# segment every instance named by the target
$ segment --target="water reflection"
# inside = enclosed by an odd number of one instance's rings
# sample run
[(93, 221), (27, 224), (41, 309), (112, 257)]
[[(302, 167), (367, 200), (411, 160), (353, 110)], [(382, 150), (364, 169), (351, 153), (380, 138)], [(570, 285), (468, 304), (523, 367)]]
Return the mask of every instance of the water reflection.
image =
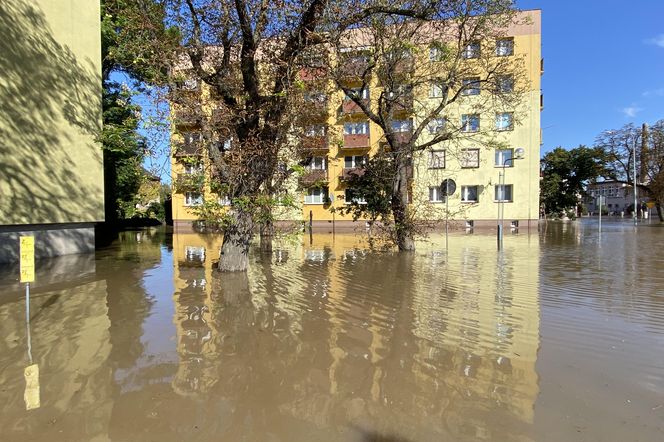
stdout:
[[(538, 235), (510, 235), (497, 253), (494, 238), (480, 234), (450, 236), (448, 250), (441, 236), (419, 245), (416, 254), (379, 253), (368, 250), (363, 237), (316, 235), (276, 242), (273, 255), (252, 254), (248, 274), (221, 275), (214, 270), (221, 242), (220, 237), (195, 234), (166, 235), (161, 231), (128, 232), (111, 248), (98, 253), (94, 259), (68, 257), (39, 264), (33, 295), (31, 326), (33, 358), (40, 368), (41, 408), (25, 411), (23, 370), (27, 363), (23, 289), (5, 272), (0, 283), (0, 432), (3, 440), (375, 440), (508, 440), (573, 439), (577, 431), (561, 417), (593, 414), (580, 406), (590, 401), (593, 409), (611, 410), (602, 439), (610, 439), (626, 410), (603, 405), (616, 400), (600, 382), (609, 383), (617, 391), (647, 399), (635, 412), (651, 426), (628, 427), (633, 433), (656, 427), (656, 396), (661, 398), (663, 374), (656, 349), (664, 335), (664, 313), (660, 294), (664, 281), (662, 258), (644, 253), (643, 242), (663, 245), (655, 230), (639, 232), (639, 241), (618, 226), (604, 225), (601, 238), (589, 225), (549, 225)], [(595, 384), (591, 401), (573, 396), (562, 385), (580, 392)]]

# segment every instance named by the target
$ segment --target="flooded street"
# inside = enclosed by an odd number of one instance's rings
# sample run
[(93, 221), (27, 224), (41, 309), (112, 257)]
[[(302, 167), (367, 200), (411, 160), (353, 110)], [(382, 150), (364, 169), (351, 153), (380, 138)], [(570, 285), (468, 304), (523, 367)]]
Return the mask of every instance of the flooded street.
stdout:
[[(540, 224), (540, 231), (506, 234), (500, 253), (492, 233), (452, 234), (446, 251), (444, 236), (433, 236), (412, 254), (370, 252), (362, 236), (309, 234), (276, 242), (273, 255), (253, 254), (248, 274), (220, 274), (213, 270), (221, 241), (219, 236), (165, 233), (161, 230), (124, 232), (114, 245), (91, 256), (70, 256), (39, 263), (26, 325), (25, 294), (15, 267), (0, 269), (0, 441), (174, 441), (187, 440), (216, 441), (448, 441), (469, 440), (524, 441), (658, 441), (664, 433), (664, 228), (605, 223), (599, 236), (596, 224), (585, 222)], [(38, 407), (34, 403), (35, 384), (27, 395), (25, 367), (38, 364)]]

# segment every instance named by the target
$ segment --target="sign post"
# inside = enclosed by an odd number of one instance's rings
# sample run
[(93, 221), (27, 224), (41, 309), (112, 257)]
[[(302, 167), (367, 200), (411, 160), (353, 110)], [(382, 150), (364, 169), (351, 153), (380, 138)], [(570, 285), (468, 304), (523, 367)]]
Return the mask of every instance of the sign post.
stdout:
[(442, 181), (440, 188), (441, 192), (445, 195), (446, 209), (445, 230), (446, 248), (446, 252), (448, 248), (448, 230), (449, 208), (449, 196), (453, 195), (456, 189), (456, 184), (454, 180), (450, 179), (446, 179)]
[(31, 351), (30, 316), (30, 283), (35, 281), (34, 245), (34, 236), (20, 236), (20, 282), (26, 284), (26, 324), (27, 346), (28, 357), (30, 365), (24, 369), (24, 376), (26, 383), (24, 394), (24, 399), (26, 406), (26, 410), (32, 410), (40, 407), (39, 365), (33, 363)]

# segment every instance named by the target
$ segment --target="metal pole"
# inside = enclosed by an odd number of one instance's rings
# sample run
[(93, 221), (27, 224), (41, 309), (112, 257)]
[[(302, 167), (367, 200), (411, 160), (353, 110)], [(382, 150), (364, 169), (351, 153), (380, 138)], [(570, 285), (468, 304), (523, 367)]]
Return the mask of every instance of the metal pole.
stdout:
[(636, 165), (636, 144), (634, 144), (633, 149), (633, 181), (634, 203), (634, 207), (633, 216), (634, 224), (636, 227), (637, 223), (637, 188)]
[(33, 364), (33, 360), (31, 352), (31, 345), (30, 322), (30, 298), (29, 283), (26, 283), (26, 322), (27, 348), (30, 366)]
[[(502, 213), (502, 195), (498, 205), (498, 209), (497, 238), (497, 246), (499, 250), (501, 249), (503, 236)], [(504, 178), (505, 169), (504, 166), (505, 163), (503, 162), (502, 170), (499, 174), (499, 188), (501, 188)]]
[(601, 232), (602, 211), (602, 206), (603, 198), (601, 195), (598, 197), (599, 201), (599, 231)]
[(446, 182), (446, 196), (445, 194), (446, 202), (446, 211), (445, 228), (446, 250), (447, 252), (448, 244), (448, 230), (449, 208), (449, 178)]

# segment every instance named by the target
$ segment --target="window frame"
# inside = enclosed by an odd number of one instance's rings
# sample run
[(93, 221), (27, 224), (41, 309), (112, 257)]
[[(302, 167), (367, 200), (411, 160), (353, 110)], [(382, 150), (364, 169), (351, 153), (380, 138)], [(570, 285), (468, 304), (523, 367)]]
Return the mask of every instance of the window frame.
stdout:
[[(344, 156), (344, 168), (347, 169), (362, 167), (362, 166), (366, 165), (367, 159), (368, 158), (364, 155), (348, 155)], [(351, 165), (347, 167), (347, 159), (351, 158)], [(357, 159), (360, 158), (361, 162), (357, 163)]]
[(439, 203), (445, 203), (446, 201), (447, 196), (443, 194), (441, 186), (429, 186), (429, 202), (434, 204)]
[[(365, 121), (361, 122), (348, 122), (344, 123), (343, 130), (343, 134), (346, 135), (370, 135), (370, 128), (369, 123), (368, 121)], [(366, 132), (355, 133), (347, 131), (347, 127), (356, 128), (360, 126), (361, 124), (365, 131)]]
[[(323, 205), (327, 203), (329, 199), (329, 188), (326, 186), (322, 187), (312, 187), (308, 189), (308, 193), (304, 195), (305, 197), (304, 204), (311, 205)], [(314, 200), (314, 198), (320, 199), (320, 202)], [(318, 190), (319, 195), (314, 195)]]
[[(428, 169), (446, 169), (446, 149), (433, 149), (429, 152), (428, 165)], [(436, 154), (442, 154), (442, 167), (440, 164), (440, 157), (436, 156)]]
[[(505, 37), (496, 39), (496, 46), (495, 55), (498, 57), (505, 57), (514, 55), (515, 42), (513, 37)], [(510, 43), (506, 46), (501, 46), (502, 41)], [(506, 48), (508, 49), (508, 53), (502, 53), (501, 49), (505, 49)]]
[(461, 95), (468, 96), (475, 96), (481, 94), (481, 81), (480, 77), (470, 77), (468, 78), (462, 79), (462, 90)]
[[(474, 113), (476, 114), (462, 114), (461, 119), (461, 131), (467, 133), (474, 133), (480, 131), (480, 114)], [(468, 124), (475, 120), (477, 121), (477, 125), (475, 129), (472, 129), (472, 125)]]
[(437, 79), (430, 82), (429, 94), (429, 98), (435, 99), (436, 98), (442, 98), (447, 88), (444, 81), (440, 79)]
[(465, 45), (463, 49), (461, 54), (463, 59), (475, 59), (480, 58), (481, 54), (481, 42), (470, 42)]
[[(344, 189), (344, 205), (349, 205), (355, 203), (360, 205), (364, 205), (368, 203), (367, 202), (365, 198), (352, 197), (352, 193), (354, 192), (354, 188), (348, 188)], [(349, 200), (349, 193), (351, 194), (351, 198)]]
[[(497, 183), (494, 187), (494, 202), (514, 202), (513, 196), (514, 197), (513, 190), (513, 184), (505, 184), (501, 185)], [(499, 199), (499, 190), (502, 186), (502, 195), (503, 199)], [(509, 189), (509, 199), (505, 198), (507, 196), (505, 189)]]
[[(461, 150), (461, 154), (459, 158), (460, 167), (463, 169), (475, 169), (480, 167), (480, 148), (466, 148)], [(474, 153), (476, 158), (476, 165), (468, 165), (468, 159), (470, 158), (469, 154)]]
[[(499, 132), (506, 132), (514, 130), (514, 112), (496, 112), (495, 117), (495, 130)], [(507, 116), (509, 124), (503, 128), (500, 123), (504, 122), (503, 117)]]
[[(186, 191), (184, 197), (184, 206), (187, 207), (196, 207), (202, 205), (203, 205), (204, 201), (202, 192), (196, 192)], [(198, 198), (193, 199), (193, 195), (198, 195)]]
[[(504, 167), (506, 168), (510, 167), (514, 167), (514, 151), (513, 147), (508, 149), (496, 149), (494, 159), (494, 166), (500, 168)], [(501, 154), (505, 152), (509, 152), (509, 156), (510, 162), (502, 166), (508, 159)], [(497, 161), (499, 157), (503, 160), (500, 163)]]
[[(462, 203), (478, 203), (479, 201), (479, 194), (480, 194), (479, 190), (479, 185), (462, 185), (461, 187), (460, 194), (460, 198)], [(475, 191), (475, 200), (467, 199), (468, 195), (468, 189), (469, 189), (474, 187)]]

